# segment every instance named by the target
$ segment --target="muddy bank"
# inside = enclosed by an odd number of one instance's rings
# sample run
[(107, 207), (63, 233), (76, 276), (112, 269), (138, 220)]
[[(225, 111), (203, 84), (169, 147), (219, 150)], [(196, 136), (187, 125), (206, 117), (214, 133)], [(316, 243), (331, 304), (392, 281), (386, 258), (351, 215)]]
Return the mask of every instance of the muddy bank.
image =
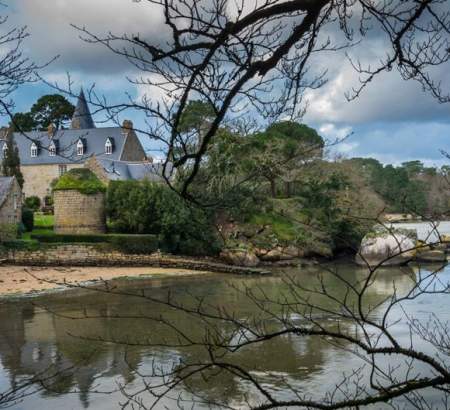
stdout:
[(93, 284), (103, 281), (109, 281), (114, 279), (127, 278), (133, 279), (146, 278), (154, 276), (177, 276), (200, 275), (210, 273), (206, 271), (183, 269), (177, 269), (146, 267), (133, 267), (129, 268), (119, 267), (42, 267), (4, 265), (0, 267), (0, 296), (15, 296), (38, 294), (47, 291), (59, 289), (64, 289), (64, 283), (73, 284), (89, 283)]

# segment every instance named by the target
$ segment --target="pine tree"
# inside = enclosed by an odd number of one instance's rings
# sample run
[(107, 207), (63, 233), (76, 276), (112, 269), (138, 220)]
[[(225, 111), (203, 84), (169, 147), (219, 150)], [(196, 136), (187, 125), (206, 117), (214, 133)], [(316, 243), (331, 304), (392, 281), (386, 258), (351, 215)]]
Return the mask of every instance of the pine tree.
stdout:
[(4, 153), (2, 164), (2, 172), (4, 176), (15, 176), (21, 188), (23, 186), (24, 180), (23, 175), (20, 168), (20, 161), (18, 149), (15, 143), (14, 138), (14, 127), (11, 125), (8, 130), (6, 137), (6, 150), (3, 151)]

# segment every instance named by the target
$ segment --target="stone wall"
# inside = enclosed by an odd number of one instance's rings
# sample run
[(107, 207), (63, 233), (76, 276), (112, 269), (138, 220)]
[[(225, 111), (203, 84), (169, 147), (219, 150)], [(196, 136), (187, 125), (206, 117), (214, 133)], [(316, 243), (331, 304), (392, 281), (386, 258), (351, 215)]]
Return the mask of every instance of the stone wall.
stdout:
[(158, 252), (153, 254), (143, 255), (135, 255), (125, 254), (114, 249), (107, 245), (99, 244), (76, 244), (54, 245), (48, 244), (35, 251), (23, 250), (9, 250), (5, 256), (5, 263), (32, 266), (135, 266), (161, 267), (198, 270), (204, 271), (239, 274), (263, 274), (268, 273), (262, 270), (228, 265), (217, 262), (214, 260), (197, 258), (193, 259), (168, 255), (163, 255)]
[(63, 234), (90, 234), (105, 233), (106, 229), (105, 204), (105, 195), (102, 191), (91, 195), (86, 195), (81, 193), (76, 190), (59, 190), (54, 192), (54, 229), (56, 233)]
[(22, 195), (20, 187), (16, 180), (14, 180), (12, 188), (8, 194), (6, 199), (0, 209), (0, 224), (16, 224), (21, 222), (22, 218)]
[[(48, 164), (46, 165), (22, 165), (21, 169), (24, 179), (23, 193), (24, 197), (34, 196), (38, 196), (41, 200), (43, 202), (44, 197), (50, 193), (50, 185), (53, 180), (60, 177), (60, 173), (59, 164)], [(74, 168), (79, 168), (84, 167), (82, 163), (78, 164), (67, 164), (67, 171)]]

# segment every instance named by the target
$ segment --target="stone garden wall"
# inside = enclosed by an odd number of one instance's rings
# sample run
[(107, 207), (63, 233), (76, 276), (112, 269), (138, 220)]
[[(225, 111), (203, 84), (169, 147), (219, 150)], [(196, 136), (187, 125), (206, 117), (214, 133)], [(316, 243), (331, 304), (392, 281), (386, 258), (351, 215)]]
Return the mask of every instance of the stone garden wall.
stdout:
[(187, 269), (216, 272), (243, 274), (261, 274), (268, 273), (262, 270), (228, 265), (217, 262), (213, 260), (203, 259), (192, 259), (168, 255), (164, 255), (158, 252), (153, 254), (139, 255), (135, 255), (125, 254), (119, 251), (112, 249), (107, 245), (99, 244), (66, 244), (62, 245), (46, 245), (37, 250), (8, 250), (7, 254), (3, 255), (4, 263), (32, 266), (135, 266), (161, 267)]

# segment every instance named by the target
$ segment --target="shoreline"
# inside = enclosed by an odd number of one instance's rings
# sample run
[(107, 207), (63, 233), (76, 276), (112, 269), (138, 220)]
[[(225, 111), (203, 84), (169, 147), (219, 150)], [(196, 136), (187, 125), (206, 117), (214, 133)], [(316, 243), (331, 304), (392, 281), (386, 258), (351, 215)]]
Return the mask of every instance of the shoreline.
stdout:
[(131, 280), (150, 279), (154, 277), (181, 277), (212, 274), (212, 272), (205, 270), (198, 270), (178, 268), (150, 267), (130, 267), (128, 268), (120, 267), (48, 267), (6, 265), (0, 265), (0, 300), (13, 297), (24, 297), (37, 296), (54, 291), (64, 291), (71, 290), (70, 286), (65, 286), (63, 283), (86, 286), (94, 286), (105, 281), (108, 282), (119, 279), (127, 279)]

